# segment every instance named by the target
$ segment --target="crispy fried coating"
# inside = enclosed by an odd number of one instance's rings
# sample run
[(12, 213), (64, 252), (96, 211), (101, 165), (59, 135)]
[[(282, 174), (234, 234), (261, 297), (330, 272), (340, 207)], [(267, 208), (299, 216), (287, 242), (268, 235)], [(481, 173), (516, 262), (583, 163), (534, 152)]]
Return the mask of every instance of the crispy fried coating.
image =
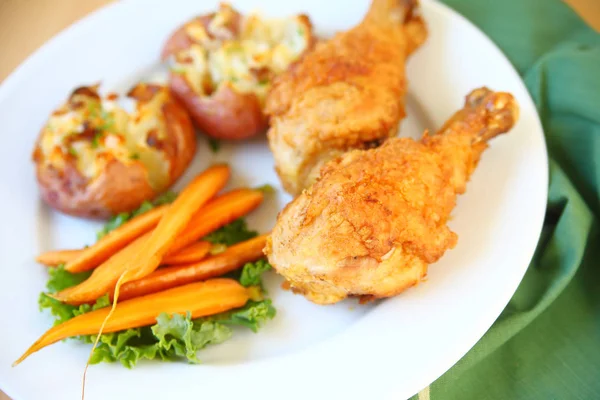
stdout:
[(512, 95), (481, 88), (473, 91), (467, 96), (464, 108), (458, 112), (433, 137), (425, 133), (420, 141), (407, 138), (392, 138), (376, 149), (351, 151), (327, 163), (315, 184), (290, 203), (280, 214), (264, 251), (273, 267), (289, 281), (293, 290), (320, 304), (334, 303), (349, 296), (390, 297), (419, 282), (426, 274), (428, 265), (435, 262), (457, 243), (457, 235), (448, 228), (447, 222), (456, 203), (457, 194), (463, 193), (470, 175), (476, 166), (488, 140), (511, 129), (518, 117), (518, 107)]
[(319, 43), (313, 51), (307, 54), (296, 64), (276, 79), (266, 101), (266, 112), (270, 120), (270, 128), (267, 134), (275, 160), (275, 167), (285, 189), (293, 195), (297, 195), (315, 180), (322, 164), (348, 150), (369, 148), (396, 133), (399, 122), (405, 116), (404, 97), (407, 88), (405, 65), (407, 58), (425, 39), (427, 35), (424, 22), (418, 14), (417, 0), (373, 0), (368, 13), (360, 24), (348, 31), (338, 34), (330, 40)]

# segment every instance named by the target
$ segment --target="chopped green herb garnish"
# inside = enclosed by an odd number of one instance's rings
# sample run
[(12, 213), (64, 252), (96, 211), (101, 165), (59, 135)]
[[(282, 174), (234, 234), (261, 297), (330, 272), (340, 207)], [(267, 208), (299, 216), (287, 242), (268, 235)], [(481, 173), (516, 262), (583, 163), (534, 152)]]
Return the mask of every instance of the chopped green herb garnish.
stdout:
[(99, 117), (101, 112), (101, 106), (99, 103), (95, 102), (89, 102), (88, 105), (88, 110), (89, 116), (91, 119), (95, 119)]
[(265, 194), (272, 194), (276, 192), (276, 190), (273, 186), (269, 184), (265, 184), (256, 188), (256, 190), (258, 190), (264, 193)]
[(218, 243), (212, 245), (209, 252), (211, 255), (215, 255), (220, 254), (226, 251), (228, 246), (222, 243)]
[(134, 153), (130, 154), (130, 159), (133, 160), (139, 160), (140, 158), (140, 157), (139, 153)]
[(77, 157), (78, 155), (77, 151), (71, 146), (68, 149), (68, 153), (72, 156)]
[(221, 148), (221, 144), (219, 140), (214, 138), (210, 138), (210, 136), (208, 139), (208, 143), (210, 148), (213, 153), (217, 153), (220, 149)]
[(103, 132), (96, 132), (92, 140), (91, 145), (93, 149), (94, 149), (98, 148), (100, 144), (100, 140), (103, 134), (101, 133)]
[(226, 47), (226, 51), (229, 53), (234, 52), (243, 52), (244, 48), (239, 43), (235, 42), (230, 42), (230, 45)]
[(100, 118), (101, 124), (96, 128), (102, 131), (108, 131), (114, 129), (114, 116), (108, 111), (103, 109), (101, 104), (96, 102), (89, 102), (88, 105), (89, 120), (94, 121)]
[(103, 131), (110, 131), (114, 130), (114, 123), (115, 125), (114, 117), (111, 113), (104, 110), (102, 110), (100, 118), (104, 122), (97, 128)]
[(170, 69), (170, 71), (176, 74), (182, 75), (185, 74), (185, 68), (177, 66), (172, 66)]

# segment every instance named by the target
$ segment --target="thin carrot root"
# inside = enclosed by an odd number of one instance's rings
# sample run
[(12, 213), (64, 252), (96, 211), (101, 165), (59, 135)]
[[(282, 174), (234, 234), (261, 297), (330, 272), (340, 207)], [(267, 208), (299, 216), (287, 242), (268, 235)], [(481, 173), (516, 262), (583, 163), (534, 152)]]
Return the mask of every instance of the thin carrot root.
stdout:
[[(153, 324), (160, 313), (177, 314), (191, 313), (192, 319), (221, 313), (245, 305), (249, 298), (248, 290), (232, 279), (220, 278), (187, 285), (141, 297), (121, 302), (117, 305), (111, 318), (106, 321), (104, 332), (109, 333)], [(80, 315), (50, 329), (37, 340), (13, 365), (17, 365), (30, 355), (49, 345), (66, 338), (81, 335), (99, 334), (100, 328), (110, 311), (110, 307), (101, 309)]]
[(114, 254), (142, 235), (154, 229), (168, 209), (170, 205), (164, 205), (155, 208), (132, 219), (103, 237), (94, 244), (82, 250), (80, 254), (75, 258), (67, 262), (65, 266), (65, 270), (74, 273), (91, 270), (110, 258)]
[(124, 300), (153, 293), (194, 282), (217, 277), (242, 267), (245, 263), (254, 261), (264, 256), (263, 252), (266, 242), (267, 234), (265, 234), (232, 246), (228, 248), (224, 252), (206, 259), (197, 263), (162, 268), (141, 279), (124, 283), (120, 290), (120, 298)]
[(175, 264), (183, 264), (196, 262), (200, 261), (205, 258), (209, 253), (213, 245), (209, 242), (201, 241), (192, 244), (172, 255), (168, 255), (163, 259), (162, 264), (166, 264), (170, 265)]
[(84, 250), (74, 249), (68, 250), (58, 250), (48, 251), (41, 254), (36, 257), (36, 262), (37, 262), (43, 265), (53, 267), (70, 262), (80, 256)]

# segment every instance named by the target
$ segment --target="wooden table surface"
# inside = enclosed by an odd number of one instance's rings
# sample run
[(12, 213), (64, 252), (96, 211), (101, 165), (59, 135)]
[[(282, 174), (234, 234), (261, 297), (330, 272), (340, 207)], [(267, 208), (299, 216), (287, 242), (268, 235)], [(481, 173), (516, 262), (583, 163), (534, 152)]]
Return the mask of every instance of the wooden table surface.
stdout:
[[(26, 58), (47, 40), (75, 21), (101, 6), (109, 3), (114, 0), (0, 0), (0, 83)], [(582, 17), (591, 26), (600, 32), (600, 0), (566, 0)], [(0, 400), (10, 400), (7, 396), (0, 391)], [(235, 4), (235, 0), (230, 1)]]

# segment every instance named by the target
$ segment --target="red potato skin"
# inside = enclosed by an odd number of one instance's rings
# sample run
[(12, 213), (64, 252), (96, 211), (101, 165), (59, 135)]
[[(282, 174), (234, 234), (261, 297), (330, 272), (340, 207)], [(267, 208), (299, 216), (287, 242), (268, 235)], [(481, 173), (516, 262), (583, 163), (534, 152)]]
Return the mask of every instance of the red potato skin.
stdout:
[(169, 85), (172, 92), (186, 107), (197, 126), (208, 135), (218, 139), (235, 140), (246, 139), (266, 130), (268, 121), (262, 111), (258, 98), (252, 93), (238, 93), (227, 84), (221, 85), (212, 95), (205, 97), (197, 96), (183, 76), (171, 72)]
[[(161, 60), (164, 61), (170, 56), (182, 50), (189, 48), (194, 42), (188, 35), (186, 32), (186, 27), (191, 24), (200, 23), (207, 31), (210, 23), (214, 17), (215, 13), (208, 14), (196, 17), (187, 22), (174, 31), (164, 45), (161, 54)], [(242, 17), (239, 13), (235, 13), (235, 17), (232, 21), (232, 24), (229, 26), (230, 30), (236, 34), (241, 29)]]
[[(68, 215), (97, 220), (105, 220), (116, 214), (133, 210), (139, 207), (143, 201), (152, 199), (159, 193), (150, 186), (145, 166), (139, 160), (126, 165), (111, 155), (103, 171), (92, 180), (86, 178), (77, 170), (76, 159), (68, 154), (64, 154), (65, 166), (64, 170), (59, 170), (50, 165), (44, 165), (39, 147), (41, 133), (32, 157), (36, 165), (36, 174), (40, 195), (43, 201), (53, 208)], [(181, 103), (171, 93), (170, 100), (161, 106), (167, 128), (167, 138), (156, 143), (156, 147), (163, 151), (170, 162), (170, 186), (182, 175), (194, 157), (197, 145), (194, 128), (190, 117)], [(153, 85), (138, 85), (127, 95), (139, 101), (147, 101), (160, 89)]]
[[(184, 105), (190, 114), (196, 126), (202, 130), (206, 135), (219, 139), (232, 140), (243, 140), (264, 132), (268, 127), (268, 119), (263, 110), (259, 100), (254, 93), (237, 93), (233, 87), (226, 85), (222, 85), (212, 94), (205, 96), (199, 95), (193, 91), (183, 76), (171, 72), (169, 84), (171, 90)], [(170, 56), (190, 47), (194, 42), (187, 34), (186, 29), (189, 25), (200, 23), (208, 32), (208, 27), (216, 13), (212, 13), (193, 18), (174, 31), (164, 44), (161, 54), (161, 58), (164, 62)], [(235, 35), (239, 33), (243, 20), (243, 16), (235, 11), (235, 16), (232, 20), (228, 30)], [(312, 25), (307, 15), (301, 15), (309, 31), (310, 41), (305, 53), (310, 51), (315, 41), (312, 31)], [(226, 39), (217, 37), (216, 39)]]
[(41, 198), (51, 207), (69, 215), (91, 219), (103, 220), (124, 211), (129, 211), (136, 208), (145, 200), (152, 198), (155, 194), (148, 182), (147, 172), (141, 163), (135, 163), (127, 167), (118, 160), (109, 161), (104, 171), (93, 182), (88, 182), (78, 171), (73, 160), (68, 160), (64, 171), (59, 171), (53, 168), (37, 164), (36, 171)]
[[(167, 140), (156, 144), (158, 148), (166, 153), (167, 158), (171, 161), (170, 170), (171, 182), (175, 182), (181, 176), (192, 160), (195, 154), (197, 145), (194, 127), (189, 115), (183, 105), (171, 90), (171, 95), (169, 101), (162, 106), (162, 112), (165, 119), (167, 130)], [(128, 96), (139, 101), (147, 101), (151, 99), (155, 92), (160, 90), (159, 86), (151, 84), (145, 85), (138, 85), (128, 93)]]
[(197, 149), (196, 135), (192, 121), (189, 115), (182, 104), (177, 100), (174, 93), (172, 93), (173, 99), (162, 107), (165, 118), (169, 140), (168, 145), (164, 148), (171, 162), (171, 171), (170, 169), (171, 182), (174, 183), (185, 171), (193, 159)]
[[(162, 50), (161, 55), (161, 60), (164, 61), (170, 56), (182, 50), (189, 48), (193, 43), (193, 42), (186, 32), (186, 23), (179, 28), (173, 32), (172, 36), (167, 40)], [(193, 21), (199, 20), (201, 18), (195, 18)]]

